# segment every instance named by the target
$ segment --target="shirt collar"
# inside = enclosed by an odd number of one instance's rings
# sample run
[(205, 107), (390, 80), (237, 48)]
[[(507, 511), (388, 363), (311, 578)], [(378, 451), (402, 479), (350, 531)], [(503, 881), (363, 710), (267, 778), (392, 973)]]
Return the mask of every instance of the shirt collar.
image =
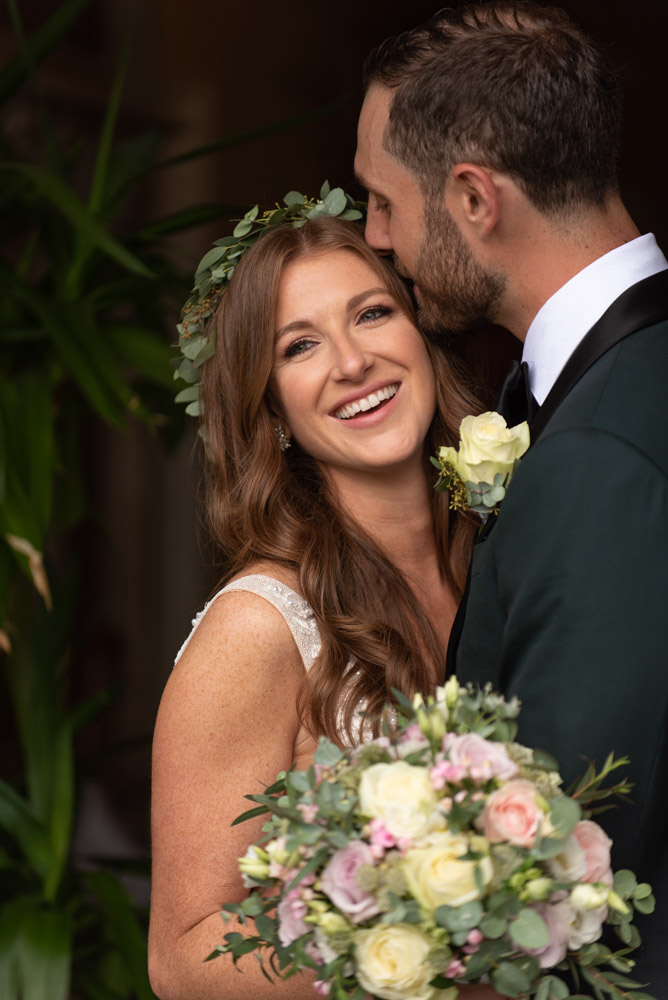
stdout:
[(668, 262), (659, 248), (653, 235), (646, 234), (616, 248), (593, 262), (575, 275), (545, 302), (530, 325), (523, 348), (522, 360), (527, 362), (532, 393), (539, 405), (543, 403), (570, 356), (586, 334), (614, 301), (627, 289), (641, 280), (668, 268)]

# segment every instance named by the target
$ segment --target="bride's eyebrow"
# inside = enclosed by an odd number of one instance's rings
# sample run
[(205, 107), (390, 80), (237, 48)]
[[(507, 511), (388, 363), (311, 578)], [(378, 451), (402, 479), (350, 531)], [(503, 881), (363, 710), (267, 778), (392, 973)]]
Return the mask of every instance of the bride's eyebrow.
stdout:
[(295, 320), (285, 325), (276, 331), (274, 338), (275, 343), (280, 337), (286, 334), (298, 331), (309, 330), (313, 329), (313, 323), (307, 320)]
[(349, 301), (347, 305), (347, 311), (352, 312), (362, 304), (367, 298), (382, 294), (391, 295), (391, 293), (386, 286), (378, 286), (364, 291), (353, 297)]
[[(367, 299), (379, 294), (392, 295), (386, 286), (378, 286), (363, 291), (352, 297), (348, 302), (345, 309), (348, 313), (352, 312), (362, 304)], [(307, 319), (293, 320), (276, 331), (274, 338), (275, 343), (281, 337), (286, 334), (299, 331), (312, 330), (315, 325)]]

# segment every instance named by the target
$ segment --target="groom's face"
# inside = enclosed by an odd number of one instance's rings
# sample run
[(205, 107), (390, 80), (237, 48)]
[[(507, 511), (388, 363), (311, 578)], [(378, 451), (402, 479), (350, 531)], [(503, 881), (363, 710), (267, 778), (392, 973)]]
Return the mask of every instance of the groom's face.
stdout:
[(391, 91), (383, 87), (374, 86), (369, 91), (363, 105), (359, 121), (355, 171), (360, 182), (368, 190), (368, 209), (366, 225), (366, 241), (380, 253), (393, 254), (397, 268), (403, 275), (415, 279), (415, 264), (425, 237), (424, 198), (416, 179), (403, 165), (383, 148), (383, 138), (388, 116)]
[(443, 202), (426, 201), (416, 177), (382, 146), (392, 95), (389, 89), (375, 85), (368, 92), (360, 115), (355, 169), (359, 180), (369, 191), (369, 205), (366, 227), (367, 242), (378, 251), (393, 255), (396, 269), (404, 276), (413, 280), (421, 328), (433, 336), (445, 331), (459, 332), (494, 321), (494, 315), (503, 287), (496, 275), (489, 273), (479, 264)]

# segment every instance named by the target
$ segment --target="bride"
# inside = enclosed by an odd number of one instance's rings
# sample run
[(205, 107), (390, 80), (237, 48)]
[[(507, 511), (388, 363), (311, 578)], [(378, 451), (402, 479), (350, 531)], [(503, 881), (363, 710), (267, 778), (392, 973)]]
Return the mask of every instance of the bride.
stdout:
[(461, 417), (479, 408), (458, 366), (419, 334), (408, 291), (387, 263), (370, 250), (356, 224), (324, 217), (297, 228), (285, 225), (266, 234), (243, 256), (217, 311), (217, 353), (203, 366), (202, 391), (207, 462), (207, 501), (212, 531), (228, 565), (225, 587), (210, 601), (183, 647), (164, 693), (155, 730), (152, 819), (154, 864), (149, 956), (152, 987), (162, 1000), (311, 998), (316, 994), (307, 974), (270, 986), (252, 958), (236, 969), (228, 958), (202, 961), (235, 925), (223, 925), (218, 906), (246, 895), (236, 861), (260, 835), (262, 819), (231, 828), (232, 820), (249, 806), (243, 795), (262, 790), (283, 769), (309, 766), (319, 733), (346, 745), (368, 737), (393, 686), (407, 693), (431, 691), (442, 678), (447, 640), (463, 585), (475, 524), (449, 511), (447, 494), (434, 493), (429, 458), (441, 444), (456, 444)]

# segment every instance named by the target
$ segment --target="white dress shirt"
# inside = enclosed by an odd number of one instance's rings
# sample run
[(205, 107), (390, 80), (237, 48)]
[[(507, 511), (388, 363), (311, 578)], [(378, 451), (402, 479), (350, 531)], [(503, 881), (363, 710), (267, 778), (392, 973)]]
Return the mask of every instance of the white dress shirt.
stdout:
[(528, 365), (531, 390), (538, 404), (542, 405), (569, 358), (586, 334), (615, 300), (627, 289), (641, 280), (668, 268), (668, 261), (659, 248), (653, 235), (646, 234), (618, 247), (596, 260), (574, 276), (545, 302), (532, 321), (525, 340), (522, 358)]

